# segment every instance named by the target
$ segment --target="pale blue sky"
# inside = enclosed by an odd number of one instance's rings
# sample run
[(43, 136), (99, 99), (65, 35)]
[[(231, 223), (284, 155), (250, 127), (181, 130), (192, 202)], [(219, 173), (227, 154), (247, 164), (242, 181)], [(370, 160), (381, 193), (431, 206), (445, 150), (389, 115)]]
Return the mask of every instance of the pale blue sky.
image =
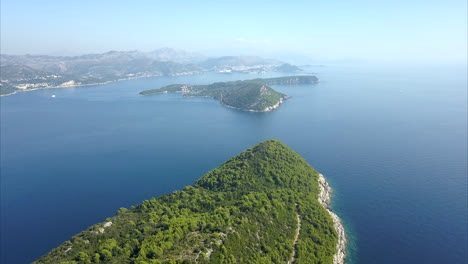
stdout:
[(467, 0), (416, 0), (370, 1), (365, 0), (343, 1), (324, 0), (320, 1), (166, 1), (106, 1), (102, 0), (60, 1), (47, 0), (43, 1), (1, 0), (1, 52), (9, 54), (56, 54), (65, 53), (76, 54), (102, 52), (110, 50), (138, 50), (147, 51), (162, 47), (170, 47), (199, 52), (209, 55), (228, 55), (257, 54), (261, 55), (288, 54), (303, 55), (320, 60), (333, 60), (352, 59), (398, 61), (435, 61), (454, 62), (467, 61)]

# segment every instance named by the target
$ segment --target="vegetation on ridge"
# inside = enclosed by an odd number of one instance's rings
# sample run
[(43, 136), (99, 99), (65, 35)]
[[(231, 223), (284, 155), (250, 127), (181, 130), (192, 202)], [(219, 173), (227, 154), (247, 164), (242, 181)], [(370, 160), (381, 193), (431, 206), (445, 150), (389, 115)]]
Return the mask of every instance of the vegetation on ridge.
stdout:
[[(35, 263), (203, 263), (286, 263), (291, 255), (291, 250), (295, 250), (296, 259), (294, 263), (331, 263), (336, 249), (337, 235), (330, 216), (317, 200), (319, 191), (318, 174), (304, 159), (277, 140), (269, 140), (254, 146), (229, 160), (204, 176), (193, 185), (168, 195), (151, 199), (129, 209), (120, 209), (115, 217), (109, 218), (106, 222), (95, 225), (80, 233), (39, 259)], [(293, 248), (298, 214), (302, 220), (298, 244)]]
[(222, 105), (246, 111), (263, 112), (270, 111), (278, 107), (287, 96), (284, 94), (276, 91), (268, 85), (310, 84), (318, 81), (317, 77), (313, 76), (289, 76), (275, 78), (246, 80), (242, 81), (219, 82), (207, 85), (173, 84), (157, 89), (153, 89), (140, 92), (141, 95), (150, 95), (166, 93), (173, 93), (177, 92), (182, 93), (186, 96), (194, 96), (209, 97), (218, 100)]

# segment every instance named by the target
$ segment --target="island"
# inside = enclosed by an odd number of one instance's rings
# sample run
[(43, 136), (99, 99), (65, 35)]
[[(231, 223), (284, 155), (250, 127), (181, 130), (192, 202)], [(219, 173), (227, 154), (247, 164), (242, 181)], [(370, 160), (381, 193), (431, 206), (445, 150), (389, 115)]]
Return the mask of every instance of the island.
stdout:
[(299, 155), (278, 140), (271, 139), (260, 143), (239, 154), (206, 174), (192, 185), (175, 192), (145, 201), (128, 209), (122, 208), (117, 211), (117, 215), (90, 227), (38, 259), (35, 263), (161, 263), (165, 264), (202, 263), (306, 263), (344, 264), (346, 240), (343, 227), (338, 217), (328, 209), (331, 190), (324, 177), (315, 170)]
[(207, 85), (175, 84), (156, 89), (146, 90), (139, 93), (142, 95), (151, 95), (169, 93), (181, 93), (185, 96), (192, 97), (209, 97), (217, 100), (224, 106), (245, 111), (256, 112), (266, 112), (271, 111), (279, 107), (288, 96), (273, 89), (269, 85), (287, 85), (310, 84), (317, 83), (318, 79), (316, 76), (308, 75), (302, 76), (292, 76), (272, 78), (245, 80), (241, 81), (219, 82)]

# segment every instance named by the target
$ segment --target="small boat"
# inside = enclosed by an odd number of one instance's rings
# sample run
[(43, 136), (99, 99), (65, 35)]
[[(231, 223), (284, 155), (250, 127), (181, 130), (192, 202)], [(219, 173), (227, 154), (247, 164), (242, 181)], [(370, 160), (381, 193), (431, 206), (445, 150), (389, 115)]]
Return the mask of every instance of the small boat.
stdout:
[(51, 98), (55, 98), (57, 96), (55, 95), (51, 95)]

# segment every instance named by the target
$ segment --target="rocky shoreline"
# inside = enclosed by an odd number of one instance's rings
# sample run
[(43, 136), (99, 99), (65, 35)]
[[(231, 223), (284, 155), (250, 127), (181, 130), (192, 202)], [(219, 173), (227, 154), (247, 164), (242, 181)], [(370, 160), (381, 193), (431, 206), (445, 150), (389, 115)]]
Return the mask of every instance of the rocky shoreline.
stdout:
[(318, 182), (319, 182), (320, 191), (318, 199), (322, 205), (328, 212), (332, 218), (334, 225), (336, 231), (338, 235), (338, 242), (336, 246), (336, 252), (333, 259), (333, 264), (344, 264), (344, 260), (346, 257), (346, 249), (347, 241), (345, 231), (342, 223), (340, 218), (330, 209), (332, 190), (328, 183), (322, 174), (319, 174)]
[[(287, 96), (280, 98), (280, 99), (275, 105), (267, 107), (266, 108), (262, 110), (258, 110), (246, 109), (236, 107), (225, 104), (221, 101), (220, 102), (221, 105), (226, 107), (229, 108), (247, 112), (251, 112), (260, 113), (270, 112), (278, 108), (284, 101), (286, 99), (291, 98)], [(212, 97), (207, 97), (210, 98), (214, 98)]]

